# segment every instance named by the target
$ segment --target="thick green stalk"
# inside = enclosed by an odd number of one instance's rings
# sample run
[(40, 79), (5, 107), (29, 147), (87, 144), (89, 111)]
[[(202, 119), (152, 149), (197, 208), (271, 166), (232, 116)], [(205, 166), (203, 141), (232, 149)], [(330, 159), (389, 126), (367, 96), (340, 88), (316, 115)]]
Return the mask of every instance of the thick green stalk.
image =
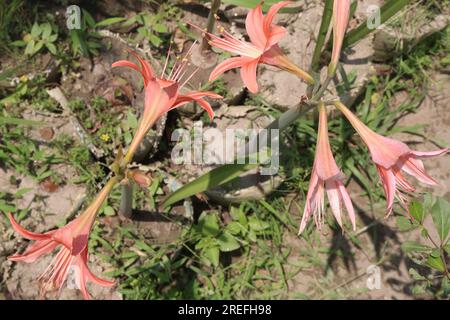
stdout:
[[(213, 0), (211, 4), (211, 8), (209, 13), (207, 22), (206, 31), (209, 33), (213, 33), (216, 17), (217, 12), (220, 6), (220, 0)], [(208, 41), (207, 37), (203, 37), (202, 43), (201, 46), (201, 51), (208, 51), (212, 48), (211, 47)]]
[(318, 36), (317, 37), (316, 44), (312, 59), (311, 66), (311, 71), (317, 72), (319, 68), (321, 55), (329, 28), (332, 16), (333, 6), (333, 0), (326, 0), (325, 3), (322, 19)]

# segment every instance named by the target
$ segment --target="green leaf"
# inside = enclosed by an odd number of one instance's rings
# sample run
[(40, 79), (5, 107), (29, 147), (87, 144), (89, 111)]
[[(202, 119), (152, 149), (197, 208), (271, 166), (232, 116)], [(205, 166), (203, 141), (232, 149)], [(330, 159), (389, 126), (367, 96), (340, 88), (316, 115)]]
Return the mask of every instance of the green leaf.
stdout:
[(411, 202), (411, 203), (409, 206), (410, 213), (418, 222), (422, 224), (423, 221), (425, 216), (425, 212), (422, 203), (419, 202), (415, 200)]
[(428, 266), (441, 272), (444, 272), (445, 270), (445, 266), (441, 258), (440, 257), (435, 257), (431, 255), (429, 255), (427, 260), (427, 264)]
[(405, 241), (401, 246), (402, 250), (406, 253), (416, 252), (420, 253), (421, 252), (430, 252), (434, 249), (432, 248), (415, 241)]
[(25, 41), (21, 40), (17, 40), (12, 42), (11, 41), (10, 45), (19, 47), (23, 47), (26, 46), (27, 43)]
[(31, 31), (31, 35), (33, 38), (37, 38), (41, 33), (42, 31), (39, 25), (35, 22), (32, 27)]
[(95, 27), (102, 27), (107, 26), (124, 21), (127, 19), (123, 17), (112, 17), (100, 21), (95, 24)]
[[(249, 8), (254, 8), (259, 4), (262, 2), (259, 0), (222, 0), (223, 3), (229, 4), (242, 7)], [(300, 12), (303, 8), (303, 6), (298, 6), (300, 7), (288, 8), (284, 8), (279, 12), (284, 13), (296, 13)], [(267, 11), (271, 5), (282, 1), (284, 0), (265, 0), (262, 7), (263, 11)]]
[(80, 30), (74, 30), (76, 29), (72, 30), (71, 31), (72, 49), (74, 53), (78, 53), (78, 52), (85, 56), (89, 56), (89, 51), (85, 40)]
[(211, 246), (203, 250), (203, 255), (214, 267), (218, 267), (219, 263), (220, 252), (219, 247), (215, 246)]
[(29, 41), (25, 49), (25, 55), (32, 55), (34, 53), (35, 39), (34, 41), (33, 39)]
[(220, 231), (220, 227), (218, 218), (216, 213), (214, 213), (208, 214), (207, 212), (203, 212), (199, 218), (198, 224), (196, 227), (203, 235), (208, 236), (215, 237)]
[(33, 49), (33, 54), (34, 54), (40, 51), (44, 44), (44, 41), (40, 40), (36, 43), (36, 44)]
[(112, 206), (107, 206), (103, 209), (103, 213), (107, 216), (113, 216), (115, 215), (115, 211), (114, 208), (110, 207)]
[(448, 243), (444, 246), (444, 250), (448, 253), (446, 254), (450, 254), (450, 243)]
[(153, 26), (153, 30), (159, 33), (166, 33), (167, 31), (167, 27), (165, 25), (161, 24), (156, 24)]
[(218, 237), (218, 241), (220, 246), (220, 250), (223, 252), (230, 252), (236, 250), (241, 247), (240, 246), (240, 245), (236, 238), (227, 232), (222, 232), (220, 236)]
[[(413, 0), (387, 0), (384, 4), (380, 9), (381, 19), (381, 24), (382, 24), (389, 20), (393, 16), (401, 10), (408, 4)], [(363, 21), (357, 28), (353, 30), (348, 33), (344, 40), (344, 47), (348, 47), (354, 44), (365, 37), (377, 28), (371, 29), (370, 30), (367, 26), (367, 20)]]
[(311, 68), (314, 72), (318, 70), (321, 54), (329, 28), (331, 20), (333, 9), (333, 0), (326, 0), (323, 12), (322, 17), (319, 33), (317, 39), (315, 48), (311, 64)]
[(426, 280), (426, 278), (418, 273), (415, 269), (411, 268), (409, 269), (409, 273), (414, 280), (418, 280), (418, 281), (422, 280)]
[(41, 25), (42, 33), (42, 38), (44, 39), (48, 39), (51, 34), (52, 30), (51, 25), (49, 23), (45, 23)]
[(29, 120), (17, 118), (4, 117), (0, 117), (0, 125), (10, 124), (14, 125), (33, 126), (41, 126), (45, 124), (44, 122), (37, 121), (33, 120)]
[(45, 44), (47, 48), (50, 52), (51, 54), (56, 55), (57, 53), (57, 49), (55, 45), (53, 43), (49, 42)]
[(82, 9), (82, 13), (83, 19), (89, 27), (94, 27), (95, 25), (95, 21), (91, 14), (86, 10), (84, 9)]
[(403, 231), (408, 231), (418, 227), (419, 225), (418, 226), (417, 222), (413, 222), (409, 219), (405, 217), (401, 216), (399, 216), (396, 221), (397, 223), (397, 227), (398, 227), (400, 231), (405, 232)]
[(266, 222), (259, 219), (255, 216), (254, 215), (249, 218), (249, 226), (253, 231), (258, 232), (268, 229), (270, 227), (269, 223)]
[(433, 221), (437, 229), (440, 238), (443, 243), (448, 235), (450, 227), (450, 204), (446, 200), (442, 198), (438, 198), (432, 208), (432, 215)]
[(243, 173), (256, 167), (256, 164), (227, 164), (214, 169), (210, 171), (172, 193), (163, 203), (164, 208), (165, 208), (181, 200), (196, 194), (203, 192), (207, 190), (229, 182), (240, 176)]

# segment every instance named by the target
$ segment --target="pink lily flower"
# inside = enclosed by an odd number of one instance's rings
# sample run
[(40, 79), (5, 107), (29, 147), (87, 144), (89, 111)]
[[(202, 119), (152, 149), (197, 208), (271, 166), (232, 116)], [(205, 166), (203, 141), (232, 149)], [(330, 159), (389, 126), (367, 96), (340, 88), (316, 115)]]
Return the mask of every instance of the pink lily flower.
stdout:
[(333, 76), (335, 74), (341, 51), (345, 35), (349, 20), (350, 12), (350, 7), (351, 5), (350, 0), (335, 0), (333, 6), (333, 45), (332, 56), (331, 61), (329, 67), (329, 75)]
[[(210, 118), (214, 118), (214, 113), (209, 103), (203, 98), (207, 97), (215, 99), (220, 99), (224, 97), (212, 92), (193, 91), (186, 94), (180, 94), (180, 90), (185, 86), (195, 73), (193, 73), (181, 82), (186, 73), (185, 69), (188, 64), (188, 59), (184, 58), (174, 66), (169, 75), (165, 75), (166, 70), (170, 53), (170, 49), (160, 78), (156, 77), (153, 70), (148, 62), (132, 51), (130, 53), (136, 57), (139, 62), (140, 67), (131, 61), (125, 60), (118, 61), (112, 64), (112, 67), (129, 67), (141, 73), (144, 80), (145, 89), (144, 112), (139, 126), (125, 158), (126, 161), (130, 161), (139, 144), (146, 135), (148, 131), (161, 116), (169, 111), (192, 101), (197, 102), (201, 107), (207, 111)], [(193, 47), (187, 54), (189, 55)]]
[(354, 230), (356, 229), (356, 219), (354, 209), (349, 195), (343, 183), (343, 175), (339, 169), (333, 157), (328, 137), (327, 118), (326, 110), (323, 104), (320, 107), (318, 137), (315, 159), (312, 171), (310, 183), (303, 215), (300, 226), (299, 234), (303, 232), (312, 214), (316, 225), (320, 229), (323, 224), (324, 204), (324, 194), (327, 193), (330, 206), (334, 216), (342, 229), (342, 203), (344, 204), (348, 214)]
[(39, 278), (41, 290), (40, 295), (44, 296), (47, 291), (61, 288), (65, 281), (72, 265), (76, 267), (75, 271), (76, 282), (85, 299), (91, 299), (92, 297), (87, 290), (86, 284), (88, 280), (96, 284), (103, 286), (114, 286), (114, 282), (101, 279), (95, 276), (90, 270), (87, 264), (88, 260), (88, 242), (90, 231), (94, 222), (98, 210), (114, 185), (115, 181), (110, 181), (101, 191), (98, 196), (90, 206), (78, 217), (66, 225), (56, 230), (49, 231), (42, 234), (31, 232), (20, 226), (14, 219), (11, 213), (8, 214), (13, 229), (22, 236), (30, 240), (35, 240), (36, 242), (27, 248), (25, 252), (8, 257), (11, 261), (31, 263), (42, 256), (52, 252), (59, 246), (60, 249), (47, 268)]
[(313, 84), (314, 80), (309, 74), (302, 70), (289, 60), (277, 44), (285, 35), (286, 29), (272, 23), (274, 18), (278, 11), (289, 3), (289, 1), (281, 1), (271, 6), (266, 15), (263, 16), (261, 4), (250, 10), (247, 16), (245, 24), (247, 32), (251, 42), (244, 41), (237, 39), (222, 28), (219, 29), (223, 37), (218, 37), (210, 33), (206, 34), (212, 39), (209, 41), (210, 45), (238, 55), (240, 57), (233, 57), (226, 60), (219, 64), (212, 72), (209, 79), (211, 81), (215, 80), (218, 76), (229, 70), (236, 68), (241, 68), (241, 77), (245, 85), (251, 93), (255, 93), (259, 90), (256, 78), (257, 66), (262, 63), (276, 66), (295, 74), (308, 83)]
[(420, 159), (435, 157), (449, 152), (450, 148), (446, 148), (439, 150), (428, 152), (412, 151), (407, 145), (400, 141), (377, 134), (365, 125), (347, 108), (341, 102), (335, 102), (335, 106), (341, 111), (350, 122), (369, 149), (372, 159), (375, 164), (381, 180), (385, 193), (387, 201), (387, 206), (386, 217), (391, 214), (395, 197), (398, 198), (409, 214), (405, 193), (412, 193), (416, 190), (404, 177), (403, 172), (413, 176), (422, 183), (429, 185), (438, 185), (437, 181), (426, 173), (423, 163)]

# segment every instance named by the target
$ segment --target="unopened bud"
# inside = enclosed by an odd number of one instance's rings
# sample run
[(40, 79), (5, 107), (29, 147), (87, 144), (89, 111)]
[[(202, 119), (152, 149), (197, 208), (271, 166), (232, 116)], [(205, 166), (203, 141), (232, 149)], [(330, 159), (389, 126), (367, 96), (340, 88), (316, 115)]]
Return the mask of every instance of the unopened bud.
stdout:
[(147, 176), (144, 172), (138, 170), (134, 170), (134, 171), (129, 172), (128, 176), (131, 178), (139, 185), (146, 188), (150, 186), (151, 182), (151, 178)]

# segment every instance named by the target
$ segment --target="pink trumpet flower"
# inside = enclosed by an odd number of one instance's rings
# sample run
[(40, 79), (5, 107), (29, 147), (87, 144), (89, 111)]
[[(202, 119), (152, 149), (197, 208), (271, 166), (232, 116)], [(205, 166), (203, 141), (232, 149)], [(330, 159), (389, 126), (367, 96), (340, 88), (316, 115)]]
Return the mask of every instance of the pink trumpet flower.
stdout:
[(430, 185), (438, 185), (437, 181), (427, 174), (423, 164), (420, 159), (438, 156), (449, 152), (450, 148), (446, 148), (439, 150), (428, 152), (422, 152), (410, 150), (408, 146), (400, 141), (379, 135), (370, 129), (365, 125), (347, 108), (341, 102), (335, 102), (335, 106), (343, 113), (353, 126), (369, 149), (372, 159), (375, 164), (381, 180), (385, 193), (387, 201), (387, 207), (386, 216), (390, 215), (392, 211), (395, 195), (408, 212), (407, 200), (404, 193), (412, 193), (416, 190), (404, 177), (403, 172), (413, 176), (422, 183)]
[[(211, 119), (214, 117), (214, 113), (209, 103), (202, 98), (208, 97), (215, 99), (221, 99), (221, 96), (212, 92), (193, 91), (186, 94), (180, 94), (180, 90), (185, 86), (195, 73), (195, 71), (185, 79), (187, 64), (189, 60), (185, 57), (176, 63), (168, 76), (165, 73), (170, 55), (170, 50), (169, 50), (161, 76), (157, 78), (149, 63), (133, 51), (129, 52), (139, 61), (140, 67), (131, 61), (123, 60), (118, 61), (112, 64), (112, 67), (129, 67), (141, 73), (144, 80), (145, 89), (144, 112), (139, 126), (124, 161), (130, 161), (139, 144), (152, 126), (163, 114), (192, 101), (197, 102), (201, 107), (207, 111)], [(191, 48), (187, 55), (191, 54), (192, 48)]]
[(333, 45), (332, 56), (331, 61), (329, 67), (329, 75), (333, 75), (335, 74), (341, 51), (345, 35), (349, 20), (350, 12), (351, 0), (335, 0), (333, 6)]
[(23, 228), (14, 220), (13, 215), (9, 212), (9, 219), (14, 230), (22, 236), (30, 240), (35, 240), (36, 242), (29, 246), (24, 253), (14, 255), (7, 258), (10, 260), (31, 263), (43, 255), (50, 253), (59, 246), (60, 249), (47, 268), (39, 278), (41, 290), (41, 296), (45, 296), (45, 292), (56, 289), (61, 289), (67, 277), (71, 267), (75, 266), (75, 272), (76, 282), (85, 299), (91, 299), (92, 297), (87, 290), (86, 284), (88, 280), (96, 284), (103, 286), (114, 286), (114, 282), (101, 279), (95, 276), (90, 270), (87, 264), (88, 260), (88, 242), (90, 231), (94, 222), (95, 218), (100, 207), (114, 185), (115, 181), (111, 181), (104, 187), (90, 206), (78, 217), (66, 225), (58, 229), (41, 234), (31, 232)]
[(355, 214), (351, 200), (347, 191), (343, 183), (343, 175), (339, 169), (333, 157), (329, 142), (327, 124), (327, 117), (326, 110), (323, 104), (320, 107), (318, 137), (315, 160), (312, 171), (310, 183), (303, 215), (300, 226), (299, 234), (303, 232), (312, 214), (316, 225), (320, 229), (323, 224), (324, 202), (324, 193), (326, 191), (332, 212), (340, 226), (342, 227), (342, 202), (345, 206), (354, 230), (356, 227), (356, 221)]
[(285, 35), (286, 29), (272, 23), (274, 18), (278, 11), (289, 3), (289, 1), (281, 1), (271, 6), (266, 15), (263, 16), (261, 4), (250, 10), (247, 16), (245, 24), (247, 32), (251, 42), (244, 41), (237, 39), (221, 27), (219, 29), (223, 37), (218, 37), (210, 33), (206, 34), (212, 39), (209, 41), (210, 45), (235, 54), (240, 56), (230, 58), (219, 64), (212, 72), (209, 79), (211, 81), (215, 80), (218, 76), (229, 70), (236, 68), (241, 68), (241, 77), (245, 85), (251, 93), (255, 93), (259, 90), (256, 78), (257, 67), (259, 63), (273, 65), (295, 74), (310, 84), (314, 83), (313, 78), (290, 61), (277, 44)]

